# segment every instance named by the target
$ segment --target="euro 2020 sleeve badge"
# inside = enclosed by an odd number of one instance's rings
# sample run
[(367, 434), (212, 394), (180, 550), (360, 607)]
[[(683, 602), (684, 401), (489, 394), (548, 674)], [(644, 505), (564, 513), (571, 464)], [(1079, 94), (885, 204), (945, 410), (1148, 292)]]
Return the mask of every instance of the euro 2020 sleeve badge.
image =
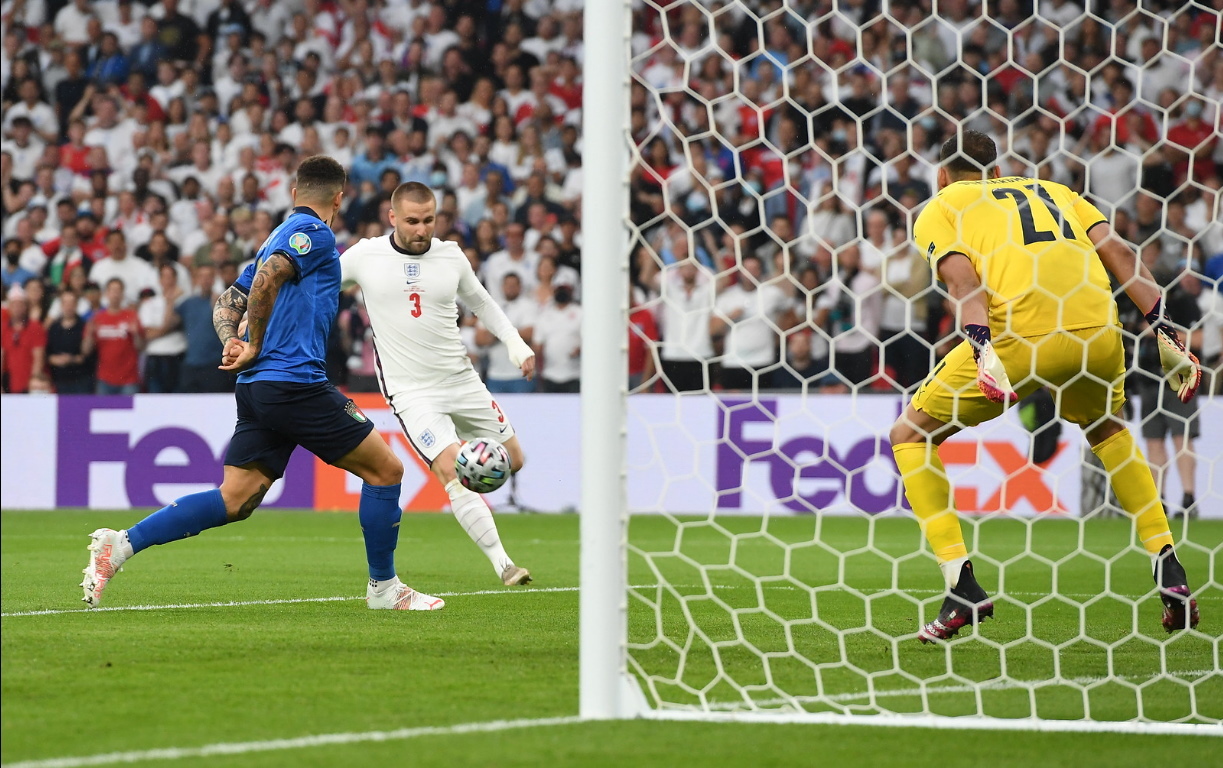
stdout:
[(289, 241), (289, 245), (298, 255), (304, 255), (310, 251), (312, 246), (312, 242), (309, 236), (302, 232), (297, 232), (290, 236)]

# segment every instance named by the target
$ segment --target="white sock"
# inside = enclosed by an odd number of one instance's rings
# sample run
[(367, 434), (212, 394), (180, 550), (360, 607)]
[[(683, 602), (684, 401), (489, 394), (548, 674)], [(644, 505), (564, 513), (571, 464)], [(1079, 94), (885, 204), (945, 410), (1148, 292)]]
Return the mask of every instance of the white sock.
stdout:
[(939, 566), (943, 573), (946, 582), (949, 589), (955, 589), (958, 585), (959, 578), (963, 565), (969, 558), (965, 557), (961, 557), (949, 561), (940, 563)]
[(488, 558), (499, 576), (505, 568), (513, 563), (501, 543), (492, 512), (479, 494), (465, 488), (456, 479), (449, 482), (445, 488), (451, 501), (452, 510), (457, 521)]
[(399, 581), (398, 577), (388, 580), (381, 580), (369, 579), (369, 585), (376, 594), (380, 594), (388, 589)]

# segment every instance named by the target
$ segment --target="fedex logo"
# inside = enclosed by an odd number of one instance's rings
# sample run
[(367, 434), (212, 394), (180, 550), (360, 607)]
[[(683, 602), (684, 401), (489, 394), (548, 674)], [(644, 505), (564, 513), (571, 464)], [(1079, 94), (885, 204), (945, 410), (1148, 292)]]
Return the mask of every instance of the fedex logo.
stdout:
[[(790, 420), (781, 417), (778, 398), (755, 401), (724, 401), (718, 412), (716, 463), (716, 504), (719, 509), (739, 509), (754, 502), (744, 497), (745, 488), (794, 512), (811, 512), (846, 506), (872, 514), (908, 507), (880, 413), (865, 417), (871, 424), (852, 423), (812, 434), (778, 428)], [(1029, 463), (1025, 432), (1011, 438), (971, 433), (943, 444), (940, 455), (955, 488), (955, 507), (962, 512), (1025, 512), (1065, 514), (1069, 508), (1059, 499), (1056, 473)], [(1062, 466), (1064, 443), (1047, 467)], [(752, 468), (763, 464), (765, 483)]]
[[(142, 399), (138, 407), (133, 397), (58, 397), (58, 419), (56, 505), (69, 507), (159, 507), (184, 494), (217, 487), (222, 479), (224, 454), (234, 421), (232, 400), (164, 396)], [(308, 454), (297, 451), (285, 475), (294, 482), (276, 484), (284, 487), (274, 505), (285, 507), (313, 507), (313, 465)], [(149, 428), (150, 422), (162, 425)]]
[[(774, 446), (774, 439), (751, 438), (748, 434), (750, 426), (764, 424), (775, 425), (778, 419), (778, 403), (775, 398), (756, 401), (726, 401), (720, 412), (716, 466), (717, 508), (739, 508), (743, 505), (742, 490), (748, 463), (767, 464), (771, 493), (787, 510), (813, 512), (831, 506), (842, 497), (856, 508), (872, 514), (892, 510), (904, 502), (889, 444), (883, 436), (869, 436), (849, 444), (811, 435), (799, 435)], [(886, 467), (891, 475), (881, 483), (871, 483), (880, 473), (872, 470), (875, 464)]]
[[(1014, 511), (1026, 503), (1033, 512), (1064, 514), (1069, 510), (1057, 495), (1056, 478), (1052, 473), (1031, 463), (1025, 451), (1009, 440), (948, 440), (940, 449), (940, 457), (947, 469), (952, 472), (956, 509), (967, 512), (1001, 512)], [(991, 463), (997, 468), (993, 483), (956, 484), (955, 467), (980, 467)], [(1047, 466), (1058, 460), (1067, 444), (1063, 440)]]

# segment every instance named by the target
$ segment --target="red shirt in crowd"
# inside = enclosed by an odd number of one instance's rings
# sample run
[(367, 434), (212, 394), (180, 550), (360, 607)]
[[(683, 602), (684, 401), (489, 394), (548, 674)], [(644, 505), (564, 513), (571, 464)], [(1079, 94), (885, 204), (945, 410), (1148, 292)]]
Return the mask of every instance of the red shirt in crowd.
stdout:
[(144, 334), (135, 309), (128, 308), (120, 310), (102, 309), (95, 313), (92, 319), (98, 359), (97, 380), (113, 386), (120, 386), (140, 383), (138, 338)]
[[(1185, 120), (1174, 125), (1168, 130), (1167, 138), (1169, 143), (1177, 145), (1190, 155), (1194, 155), (1203, 144), (1212, 149), (1217, 139), (1215, 133), (1211, 125), (1202, 120), (1189, 121)], [(1203, 182), (1215, 175), (1215, 163), (1213, 159), (1213, 151), (1208, 149), (1205, 153), (1196, 157), (1194, 161), (1195, 180)], [(1177, 183), (1183, 183), (1188, 175), (1189, 159), (1186, 155), (1175, 164)]]
[(78, 148), (71, 143), (66, 143), (60, 147), (60, 165), (70, 169), (75, 173), (81, 175), (87, 175), (90, 169), (87, 157), (92, 147), (82, 145)]
[(646, 357), (650, 354), (648, 341), (658, 341), (660, 337), (656, 321), (652, 312), (647, 307), (637, 306), (630, 311), (629, 318), (630, 328), (628, 350), (628, 370), (631, 376), (644, 373)]
[(35, 351), (46, 348), (46, 331), (38, 320), (28, 320), (21, 328), (15, 328), (11, 317), (6, 310), (0, 318), (0, 345), (3, 349), (3, 371), (8, 374), (8, 391), (14, 393), (27, 393), (34, 373), (34, 363)]
[(1159, 140), (1158, 130), (1152, 117), (1148, 112), (1135, 110), (1123, 116), (1118, 114), (1114, 111), (1099, 116), (1094, 123), (1091, 130), (1093, 135), (1108, 134), (1112, 128), (1114, 121), (1116, 125), (1116, 144), (1123, 145), (1130, 142), (1131, 136), (1130, 115), (1136, 115), (1139, 123), (1142, 138), (1149, 143), (1154, 143)]

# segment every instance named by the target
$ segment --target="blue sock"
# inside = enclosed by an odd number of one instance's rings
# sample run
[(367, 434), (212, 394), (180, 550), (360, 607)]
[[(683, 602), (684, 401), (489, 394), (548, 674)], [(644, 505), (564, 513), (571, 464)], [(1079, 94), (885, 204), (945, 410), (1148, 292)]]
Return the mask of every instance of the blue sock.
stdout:
[(370, 578), (380, 581), (395, 579), (394, 552), (396, 548), (402, 511), (399, 505), (401, 485), (377, 486), (363, 483), (359, 508), (359, 520), (364, 537)]
[(134, 552), (138, 552), (150, 546), (163, 544), (196, 535), (204, 530), (224, 525), (228, 522), (224, 500), (219, 489), (187, 495), (180, 498), (171, 504), (152, 514), (126, 531)]

